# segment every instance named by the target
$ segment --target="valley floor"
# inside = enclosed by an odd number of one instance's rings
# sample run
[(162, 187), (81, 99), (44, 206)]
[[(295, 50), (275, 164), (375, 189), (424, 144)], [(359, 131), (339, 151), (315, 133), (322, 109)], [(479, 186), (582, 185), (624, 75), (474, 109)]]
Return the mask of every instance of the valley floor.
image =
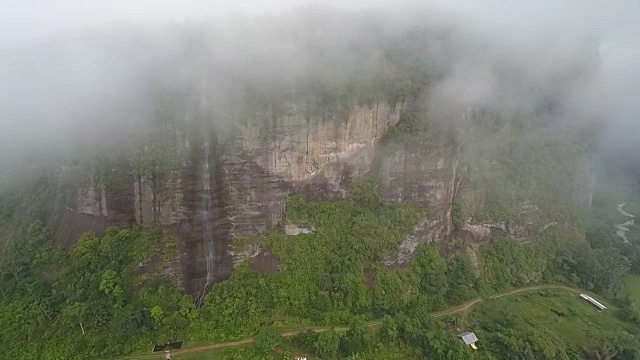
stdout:
[[(465, 314), (478, 304), (484, 302), (490, 302), (507, 297), (535, 291), (546, 290), (563, 290), (572, 295), (576, 295), (584, 291), (580, 289), (566, 286), (549, 284), (519, 288), (488, 296), (475, 298), (464, 303), (442, 311), (434, 312), (431, 316), (438, 318), (459, 314)], [(255, 338), (248, 338), (239, 341), (202, 345), (192, 347), (177, 351), (172, 354), (172, 359), (190, 360), (203, 359), (220, 359), (225, 358), (224, 349), (228, 348), (244, 346), (254, 342)], [(149, 354), (145, 355), (138, 355), (121, 358), (121, 360), (135, 360), (158, 359), (164, 358), (164, 354)], [(281, 333), (282, 337), (289, 338), (297, 335), (308, 329), (301, 329)], [(374, 320), (367, 323), (371, 327), (377, 327), (383, 323), (379, 320)], [(329, 330), (325, 327), (316, 327), (311, 330), (319, 333)], [(334, 330), (348, 330), (348, 327), (339, 327)]]

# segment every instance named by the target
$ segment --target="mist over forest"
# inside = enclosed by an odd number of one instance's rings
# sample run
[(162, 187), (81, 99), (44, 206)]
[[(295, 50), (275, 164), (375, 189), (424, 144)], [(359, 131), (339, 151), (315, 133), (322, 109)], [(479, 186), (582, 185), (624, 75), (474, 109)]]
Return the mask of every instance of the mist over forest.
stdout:
[[(14, 155), (53, 147), (58, 151), (70, 142), (91, 144), (131, 133), (153, 118), (160, 97), (177, 92), (195, 103), (206, 93), (206, 104), (199, 104), (221, 113), (217, 121), (239, 116), (222, 113), (238, 110), (248, 92), (262, 97), (267, 93), (287, 99), (313, 87), (327, 91), (357, 92), (356, 86), (374, 87), (373, 82), (396, 81), (402, 66), (412, 66), (430, 76), (429, 99), (440, 104), (435, 111), (456, 111), (449, 108), (489, 104), (505, 111), (533, 112), (544, 103), (557, 109), (556, 119), (585, 123), (598, 122), (606, 125), (602, 137), (607, 148), (633, 147), (634, 137), (628, 134), (637, 110), (633, 94), (636, 89), (638, 50), (632, 46), (638, 34), (632, 26), (638, 6), (562, 5), (522, 5), (509, 6), (456, 4), (457, 12), (441, 8), (425, 9), (409, 5), (407, 13), (398, 7), (386, 12), (377, 9), (344, 11), (325, 5), (308, 5), (264, 15), (237, 15), (164, 23), (158, 19), (153, 23), (117, 22), (88, 26), (82, 30), (55, 32), (6, 46), (2, 58), (2, 136), (3, 154)], [(412, 45), (410, 49), (397, 49), (399, 38)], [(408, 51), (407, 57), (397, 61), (391, 56), (402, 57), (398, 51)], [(478, 6), (486, 10), (470, 15)]]
[[(464, 1), (336, 2), (243, 1), (214, 4), (199, 0), (176, 2), (66, 1), (44, 5), (31, 0), (9, 5), (0, 18), (0, 342), (7, 345), (0, 358), (45, 359), (132, 358), (150, 346), (182, 341), (197, 355), (176, 351), (176, 358), (270, 359), (300, 356), (325, 359), (640, 359), (640, 227), (634, 220), (640, 213), (640, 27), (640, 3), (633, 1)], [(575, 296), (584, 292), (604, 301), (609, 310), (597, 313)], [(474, 351), (456, 336), (464, 331), (476, 332), (479, 349)], [(203, 344), (230, 348), (209, 354)], [(232, 345), (246, 338), (248, 345)]]

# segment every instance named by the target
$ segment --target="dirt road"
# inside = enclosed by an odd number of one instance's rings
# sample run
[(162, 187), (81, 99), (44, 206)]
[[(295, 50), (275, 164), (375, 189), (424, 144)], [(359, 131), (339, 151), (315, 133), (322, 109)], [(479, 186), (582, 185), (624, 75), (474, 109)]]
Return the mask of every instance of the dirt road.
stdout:
[[(471, 308), (477, 304), (484, 301), (496, 299), (503, 297), (510, 296), (525, 292), (549, 289), (561, 289), (576, 294), (581, 292), (579, 289), (560, 285), (540, 285), (516, 289), (482, 298), (476, 298), (454, 307), (437, 312), (432, 313), (432, 316), (438, 318), (463, 312)], [(172, 355), (181, 355), (191, 353), (238, 346), (249, 344), (254, 342), (255, 338), (247, 338), (240, 341), (220, 343), (190, 348), (173, 352)], [(165, 358), (163, 353), (135, 356), (123, 358), (121, 360), (135, 360), (158, 359)], [(281, 337), (293, 337), (306, 330), (293, 331), (281, 333)], [(373, 320), (368, 323), (369, 327), (376, 327), (382, 324), (382, 320)], [(317, 327), (309, 330), (319, 333), (326, 331), (328, 327)], [(348, 330), (348, 327), (334, 327), (335, 330)]]

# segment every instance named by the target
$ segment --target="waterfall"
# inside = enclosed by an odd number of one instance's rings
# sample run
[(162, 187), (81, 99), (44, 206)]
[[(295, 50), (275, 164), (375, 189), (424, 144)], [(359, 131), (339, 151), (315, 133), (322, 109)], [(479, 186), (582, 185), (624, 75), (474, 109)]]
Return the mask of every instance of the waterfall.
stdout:
[(209, 145), (208, 141), (205, 141), (204, 146), (204, 154), (205, 154), (202, 178), (203, 185), (202, 200), (201, 222), (202, 224), (202, 237), (204, 254), (206, 261), (206, 282), (196, 298), (196, 305), (201, 306), (206, 292), (209, 286), (213, 283), (214, 265), (214, 241), (211, 224), (210, 217), (212, 197), (211, 194), (210, 173), (209, 164)]

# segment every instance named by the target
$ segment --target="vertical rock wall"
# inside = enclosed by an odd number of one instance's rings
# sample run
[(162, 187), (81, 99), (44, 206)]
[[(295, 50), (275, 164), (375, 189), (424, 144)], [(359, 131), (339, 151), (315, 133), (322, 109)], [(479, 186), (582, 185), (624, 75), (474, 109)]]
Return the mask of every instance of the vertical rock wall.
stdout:
[(428, 131), (422, 131), (418, 134), (412, 134), (413, 139), (402, 144), (391, 143), (381, 146), (378, 151), (375, 171), (381, 191), (387, 201), (402, 203), (412, 203), (427, 210), (427, 216), (416, 227), (414, 234), (403, 241), (397, 253), (385, 260), (388, 265), (405, 263), (410, 259), (417, 246), (421, 243), (439, 242), (449, 239), (452, 231), (451, 224), (451, 213), (452, 201), (459, 185), (458, 162), (458, 149), (452, 137), (453, 128), (440, 124), (429, 124)]
[[(311, 188), (321, 183), (338, 192), (340, 173), (347, 165), (356, 176), (368, 172), (373, 161), (376, 145), (390, 127), (398, 123), (405, 104), (376, 103), (345, 110), (330, 118), (316, 117), (307, 118), (294, 110), (292, 114), (271, 120), (272, 126), (240, 126), (228, 136), (215, 132), (215, 123), (197, 125), (198, 130), (186, 135), (178, 131), (161, 142), (146, 146), (134, 156), (125, 156), (102, 170), (103, 176), (96, 182), (78, 185), (60, 195), (64, 205), (51, 216), (54, 233), (65, 234), (64, 244), (72, 244), (82, 231), (102, 231), (106, 226), (124, 223), (158, 225), (166, 228), (180, 236), (184, 243), (178, 261), (172, 262), (182, 267), (182, 275), (174, 278), (183, 289), (197, 296), (212, 276), (215, 282), (227, 278), (233, 270), (233, 264), (243, 260), (242, 255), (232, 256), (228, 247), (233, 238), (260, 235), (276, 225), (282, 218), (287, 196), (293, 192)], [(208, 269), (209, 253), (213, 253), (213, 274)], [(209, 139), (210, 151), (205, 157), (204, 137)], [(207, 249), (207, 238), (213, 239), (214, 249)], [(167, 273), (179, 274), (178, 269), (168, 269)], [(203, 208), (205, 195), (208, 200)]]

